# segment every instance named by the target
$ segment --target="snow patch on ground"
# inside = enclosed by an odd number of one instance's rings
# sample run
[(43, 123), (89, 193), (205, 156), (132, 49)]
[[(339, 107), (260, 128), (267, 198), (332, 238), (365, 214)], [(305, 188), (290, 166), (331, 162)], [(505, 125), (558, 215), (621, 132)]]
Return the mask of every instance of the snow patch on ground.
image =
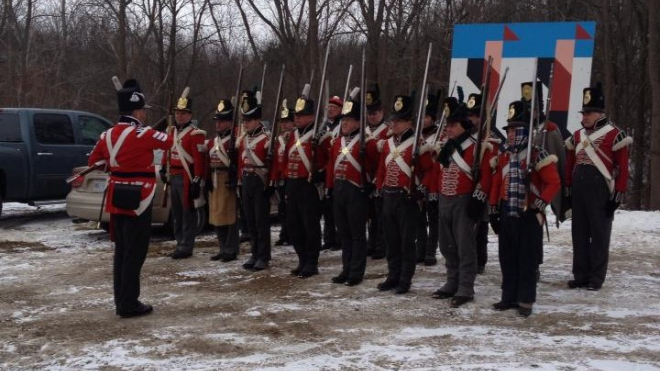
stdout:
[[(156, 307), (151, 317), (123, 320), (115, 316), (112, 300), (112, 245), (105, 233), (86, 223), (74, 224), (64, 215), (62, 204), (40, 208), (5, 203), (0, 228), (0, 370), (91, 370), (102, 369), (145, 370), (421, 370), (504, 370), (581, 371), (660, 370), (660, 212), (617, 211), (613, 227), (609, 273), (602, 291), (568, 290), (565, 282), (571, 278), (571, 233), (569, 220), (555, 230), (551, 216), (550, 242), (546, 242), (536, 305), (530, 319), (519, 318), (514, 311), (494, 312), (489, 308), (501, 296), (496, 236), (491, 235), (486, 273), (477, 277), (475, 302), (458, 309), (449, 308), (446, 301), (430, 299), (430, 294), (442, 285), (446, 276), (439, 252), (439, 264), (432, 267), (418, 266), (410, 293), (402, 296), (377, 291), (374, 286), (386, 277), (385, 261), (368, 260), (366, 281), (355, 287), (332, 284), (329, 279), (340, 272), (340, 252), (322, 251), (320, 262), (321, 274), (303, 281), (287, 274), (297, 263), (292, 247), (274, 248), (271, 269), (253, 274), (241, 268), (250, 246), (243, 244), (238, 261), (224, 264), (208, 261), (218, 250), (213, 233), (201, 235), (193, 258), (175, 262), (163, 255), (175, 246), (161, 237), (154, 239), (142, 275), (142, 298)], [(280, 228), (273, 227), (273, 241)]]

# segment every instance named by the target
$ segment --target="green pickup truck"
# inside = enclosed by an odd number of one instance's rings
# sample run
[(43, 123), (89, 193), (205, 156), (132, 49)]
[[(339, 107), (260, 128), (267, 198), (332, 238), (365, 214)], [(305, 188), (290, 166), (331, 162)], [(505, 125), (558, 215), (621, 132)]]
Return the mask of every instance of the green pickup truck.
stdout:
[(72, 169), (78, 166), (86, 165), (89, 154), (101, 134), (114, 124), (99, 115), (87, 112), (68, 110), (30, 108), (0, 108), (0, 214), (2, 210), (2, 202), (19, 202), (37, 205), (58, 202), (63, 202), (71, 187), (64, 180), (71, 175)]

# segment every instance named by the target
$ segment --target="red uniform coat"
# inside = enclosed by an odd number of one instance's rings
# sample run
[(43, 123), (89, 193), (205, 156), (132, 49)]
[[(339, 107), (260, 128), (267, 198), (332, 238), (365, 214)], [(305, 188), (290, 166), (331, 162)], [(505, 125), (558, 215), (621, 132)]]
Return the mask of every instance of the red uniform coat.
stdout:
[(265, 132), (263, 127), (258, 127), (250, 133), (244, 134), (238, 141), (238, 175), (241, 180), (244, 172), (255, 172), (261, 176), (265, 186), (267, 183), (265, 176), (267, 169), (267, 154), (269, 146), (269, 135)]
[(285, 150), (284, 159), (281, 165), (284, 175), (287, 179), (310, 178), (310, 172), (313, 172), (324, 169), (327, 161), (329, 151), (318, 148), (314, 151), (314, 156), (312, 156), (312, 140), (313, 133), (312, 129), (313, 125), (310, 125), (303, 129), (296, 129), (290, 133)]
[(414, 170), (414, 174), (410, 174), (410, 166), (412, 159), (412, 145), (415, 137), (410, 129), (400, 139), (394, 136), (384, 141), (380, 157), (376, 180), (376, 185), (377, 189), (388, 188), (402, 188), (409, 192), (409, 187), (411, 183), (411, 175), (414, 175), (416, 179), (415, 183), (419, 183), (419, 179), (422, 179), (425, 172), (430, 170), (434, 164), (430, 153), (420, 140), (420, 149), (417, 166)]
[[(156, 178), (156, 170), (154, 164), (154, 150), (159, 149), (165, 150), (171, 147), (173, 141), (172, 137), (147, 127), (139, 127), (120, 121), (117, 125), (102, 133), (90, 155), (87, 165), (92, 166), (100, 160), (106, 160), (106, 169), (110, 171), (109, 186), (106, 197), (105, 211), (114, 214), (121, 214), (134, 216), (139, 215), (151, 204), (155, 192)], [(119, 209), (115, 207), (112, 202), (114, 191), (114, 186), (119, 183), (142, 185), (140, 207), (136, 210)], [(120, 136), (125, 136), (123, 143), (119, 144)], [(112, 155), (115, 150), (116, 154)]]
[[(439, 194), (445, 196), (459, 196), (473, 193), (475, 189), (475, 184), (472, 178), (476, 147), (476, 140), (474, 136), (470, 136), (464, 140), (460, 147), (464, 149), (462, 155), (456, 150), (452, 155), (452, 159), (448, 167), (441, 166), (439, 175), (437, 179), (438, 183), (437, 185)], [(483, 156), (481, 160), (479, 171), (480, 175), (479, 183), (476, 188), (488, 194), (491, 188), (492, 175), (491, 160), (493, 155), (492, 146), (487, 140), (483, 145)]]
[[(603, 173), (601, 169), (606, 169), (606, 173), (612, 180), (606, 179), (611, 191), (615, 190), (623, 193), (626, 191), (629, 173), (628, 164), (628, 147), (632, 142), (632, 138), (628, 137), (625, 132), (605, 118), (601, 121), (596, 123), (596, 129), (582, 129), (577, 131), (565, 141), (567, 153), (565, 175), (566, 186), (571, 188), (573, 171), (576, 165), (587, 165), (596, 166)], [(592, 157), (599, 159), (595, 161)]]
[(211, 140), (206, 141), (206, 150), (208, 154), (208, 166), (212, 169), (225, 169), (229, 168), (231, 161), (228, 155), (228, 152), (230, 148), (231, 141), (231, 136), (229, 135), (223, 136), (225, 137), (217, 136)]
[(359, 135), (354, 134), (350, 136), (340, 136), (333, 139), (333, 143), (331, 148), (327, 165), (326, 176), (326, 188), (333, 189), (335, 180), (346, 180), (357, 186), (363, 186), (362, 168), (366, 173), (366, 179), (373, 179), (378, 165), (379, 155), (375, 138), (365, 138), (365, 148), (364, 159), (360, 159), (360, 150)]
[(286, 150), (288, 139), (291, 132), (286, 132), (279, 135), (278, 136), (275, 142), (275, 146), (273, 162), (271, 166), (270, 180), (275, 183), (280, 183), (284, 181), (285, 177), (286, 163), (286, 159), (287, 155)]
[(389, 128), (385, 123), (381, 122), (381, 123), (374, 128), (373, 128), (368, 125), (365, 127), (367, 135), (377, 140), (384, 140), (392, 136), (392, 133)]
[[(534, 170), (531, 174), (531, 188), (529, 192), (529, 198), (526, 205), (532, 205), (536, 199), (540, 198), (545, 204), (549, 204), (553, 198), (561, 188), (561, 183), (556, 165), (557, 157), (549, 154), (545, 151), (540, 152), (536, 149), (532, 152), (532, 156), (536, 157), (536, 164)], [(489, 204), (494, 206), (499, 205), (500, 201), (507, 201), (507, 189), (509, 181), (509, 174), (508, 169), (511, 152), (502, 152), (498, 157), (496, 171), (493, 177), (492, 187), (489, 197)], [(520, 160), (522, 168), (526, 168), (527, 163), (526, 157)], [(522, 152), (522, 156), (526, 156), (526, 152)]]
[[(164, 164), (169, 160), (169, 170), (172, 175), (178, 175), (187, 174), (183, 176), (184, 192), (184, 208), (188, 209), (194, 206), (190, 200), (189, 193), (190, 184), (195, 177), (204, 178), (206, 171), (206, 159), (205, 132), (190, 124), (186, 124), (181, 129), (177, 129), (174, 125), (168, 128), (168, 134), (174, 137), (175, 142), (171, 147), (167, 154), (163, 158)], [(191, 177), (188, 176), (183, 165), (184, 160), (187, 163)], [(177, 146), (182, 150), (180, 154)]]
[(427, 198), (429, 200), (437, 200), (438, 187), (437, 179), (440, 173), (440, 164), (436, 161), (437, 153), (432, 153), (437, 149), (433, 148), (440, 145), (433, 141), (437, 132), (438, 128), (437, 126), (432, 126), (423, 129), (422, 137), (424, 148), (430, 150), (433, 162), (432, 168), (425, 173), (421, 182), (426, 188), (428, 193)]

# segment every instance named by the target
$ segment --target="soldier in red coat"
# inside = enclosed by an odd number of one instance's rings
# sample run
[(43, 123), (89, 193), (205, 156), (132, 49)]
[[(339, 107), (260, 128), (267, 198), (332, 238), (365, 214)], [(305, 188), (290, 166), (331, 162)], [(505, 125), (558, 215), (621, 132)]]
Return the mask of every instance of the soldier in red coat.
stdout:
[[(340, 123), (342, 116), (343, 101), (339, 96), (334, 96), (329, 99), (327, 107), (327, 120), (324, 125), (323, 132), (319, 141), (325, 149), (330, 150), (332, 138), (337, 138), (340, 134)], [(341, 250), (341, 245), (336, 234), (336, 224), (334, 220), (333, 201), (333, 195), (329, 194), (322, 200), (322, 210), (324, 223), (323, 228), (323, 242), (322, 249), (329, 249), (334, 251)]]
[(195, 126), (192, 122), (192, 99), (182, 96), (174, 109), (176, 125), (168, 128), (168, 132), (174, 139), (174, 143), (163, 159), (166, 164), (161, 170), (161, 177), (171, 185), (170, 197), (173, 222), (173, 233), (177, 243), (176, 250), (169, 255), (174, 259), (182, 259), (192, 256), (195, 238), (198, 230), (198, 215), (197, 208), (201, 208), (206, 203), (202, 190), (205, 173), (206, 148), (204, 144), (206, 133)]
[(259, 271), (268, 268), (271, 257), (271, 245), (269, 215), (270, 207), (270, 197), (275, 189), (268, 182), (267, 154), (270, 140), (270, 136), (265, 130), (261, 121), (262, 113), (262, 106), (257, 92), (243, 99), (241, 106), (241, 114), (243, 119), (244, 133), (238, 140), (238, 171), (241, 187), (241, 198), (251, 240), (251, 256), (243, 265), (244, 269)]
[(632, 138), (608, 119), (605, 113), (605, 104), (601, 84), (583, 90), (582, 123), (583, 127), (566, 140), (567, 157), (566, 172), (566, 194), (572, 196), (573, 273), (575, 279), (568, 281), (569, 288), (585, 288), (596, 291), (602, 287), (607, 271), (611, 230), (615, 210), (619, 207), (627, 188), (629, 172), (628, 167), (628, 147), (632, 142)]
[(230, 168), (235, 167), (229, 154), (231, 146), (231, 128), (234, 108), (229, 99), (224, 99), (219, 102), (214, 119), (217, 133), (216, 137), (206, 142), (206, 148), (208, 156), (208, 174), (206, 185), (209, 190), (208, 198), (209, 202), (209, 223), (214, 226), (219, 244), (219, 253), (211, 257), (212, 261), (220, 260), (227, 263), (236, 259), (239, 252), (237, 218), (237, 202), (236, 187), (230, 179)]
[(415, 241), (420, 210), (420, 203), (423, 198), (424, 189), (418, 189), (419, 180), (423, 178), (425, 172), (431, 169), (433, 165), (430, 153), (420, 146), (417, 166), (412, 167), (413, 144), (416, 138), (412, 125), (413, 105), (412, 97), (399, 95), (395, 99), (391, 112), (391, 127), (393, 136), (384, 142), (379, 162), (376, 186), (382, 195), (383, 201), (382, 219), (388, 266), (388, 274), (386, 280), (378, 284), (377, 288), (381, 291), (394, 290), (396, 294), (404, 294), (409, 291), (416, 264), (416, 250)]
[[(385, 257), (386, 251), (382, 226), (382, 198), (378, 192), (374, 192), (369, 198), (368, 237), (368, 249), (367, 254), (373, 259), (381, 259)], [(367, 122), (366, 131), (367, 136), (373, 137), (377, 142), (381, 144), (391, 136), (391, 132), (385, 121), (379, 87), (376, 83), (370, 90), (366, 91)]]
[(327, 167), (327, 174), (326, 185), (328, 189), (327, 193), (333, 194), (334, 198), (333, 206), (335, 219), (341, 241), (342, 251), (342, 271), (336, 276), (332, 278), (332, 282), (352, 286), (359, 284), (363, 279), (366, 266), (367, 249), (366, 230), (368, 197), (373, 190), (373, 184), (367, 179), (373, 179), (379, 156), (376, 142), (373, 138), (364, 136), (363, 148), (360, 142), (360, 101), (352, 99), (346, 102), (342, 111), (341, 130), (339, 137), (334, 138)]
[[(426, 196), (423, 201), (418, 227), (416, 243), (417, 249), (417, 263), (422, 263), (427, 266), (432, 266), (437, 264), (436, 253), (438, 246), (439, 231), (438, 216), (438, 202), (437, 187), (434, 186), (437, 174), (435, 170), (437, 163), (435, 162), (432, 170), (427, 172), (422, 182), (427, 190)], [(436, 120), (438, 111), (438, 101), (440, 92), (438, 91), (436, 95), (432, 94), (428, 94), (425, 108), (425, 115), (423, 120), (421, 137), (426, 148), (431, 148), (435, 145), (434, 140), (439, 129), (436, 124)]]
[(509, 104), (508, 125), (504, 128), (507, 132), (507, 140), (497, 160), (497, 170), (493, 178), (493, 183), (489, 199), (491, 223), (499, 224), (499, 256), (502, 273), (502, 293), (500, 302), (493, 304), (494, 309), (500, 311), (517, 308), (519, 314), (524, 317), (531, 315), (533, 305), (536, 300), (536, 273), (539, 262), (540, 244), (542, 244), (546, 207), (560, 189), (560, 181), (556, 166), (557, 157), (537, 147), (528, 155), (529, 131), (530, 114), (528, 105), (521, 100)]
[[(477, 255), (477, 274), (483, 274), (488, 258), (487, 248), (488, 242), (488, 214), (486, 210), (484, 210), (484, 214), (482, 218), (477, 221), (476, 239)], [(481, 94), (472, 93), (468, 96), (468, 100), (466, 104), (468, 109), (468, 119), (471, 121), (475, 128), (481, 129), (482, 120), (480, 116), (481, 112), (482, 100)], [(490, 134), (487, 140), (491, 147), (491, 158), (497, 155), (501, 141), (496, 135), (494, 130), (491, 130)], [(496, 129), (493, 124), (490, 129)]]
[(152, 203), (156, 186), (156, 170), (154, 164), (154, 149), (168, 149), (172, 144), (172, 137), (144, 126), (142, 122), (146, 119), (145, 98), (136, 80), (130, 79), (125, 82), (122, 89), (117, 92), (120, 117), (117, 124), (103, 133), (91, 153), (89, 159), (89, 166), (93, 166), (97, 161), (105, 160), (107, 169), (110, 173), (105, 209), (110, 214), (111, 236), (115, 244), (113, 274), (114, 301), (117, 315), (125, 318), (147, 314), (153, 311), (152, 305), (143, 304), (138, 300), (140, 293), (140, 272), (147, 254), (150, 235), (152, 215)]
[(286, 144), (291, 133), (294, 128), (294, 119), (293, 108), (287, 105), (287, 100), (283, 99), (280, 115), (279, 127), (279, 133), (277, 137), (275, 153), (275, 158), (273, 162), (271, 180), (276, 186), (276, 191), (279, 197), (278, 210), (278, 216), (281, 226), (278, 240), (274, 244), (274, 246), (290, 245), (288, 234), (286, 219), (286, 207), (285, 178), (283, 169), (281, 164), (285, 163), (286, 151)]
[(305, 96), (297, 100), (294, 111), (294, 116), (296, 129), (289, 136), (285, 152), (285, 157), (282, 165), (286, 179), (287, 218), (287, 226), (291, 241), (298, 256), (298, 265), (290, 273), (304, 279), (318, 274), (318, 261), (321, 244), (321, 230), (320, 226), (321, 200), (316, 184), (324, 183), (324, 171), (329, 151), (314, 146), (314, 141), (319, 138), (314, 138), (314, 101)]
[(483, 155), (477, 164), (478, 168), (474, 169), (477, 149), (477, 139), (473, 131), (474, 126), (468, 118), (468, 109), (464, 102), (450, 108), (446, 126), (447, 140), (440, 153), (438, 159), (442, 166), (439, 179), (440, 250), (444, 258), (447, 273), (446, 283), (432, 295), (435, 299), (451, 299), (450, 306), (457, 307), (474, 300), (474, 283), (477, 272), (477, 257), (475, 231), (477, 223), (481, 221), (485, 208), (491, 180), (490, 155), (492, 147), (485, 139), (482, 145)]
[[(556, 124), (548, 120), (544, 113), (544, 102), (542, 85), (537, 82), (537, 87), (535, 108), (535, 124), (537, 119), (539, 124), (536, 132), (539, 134), (534, 137), (534, 145), (545, 150), (551, 155), (557, 156), (557, 160), (556, 164), (561, 181), (562, 189), (565, 188), (565, 152), (564, 140), (558, 127)], [(552, 200), (550, 204), (552, 210), (556, 217), (557, 228), (566, 218), (565, 214), (567, 206), (562, 192), (558, 192)], [(532, 95), (533, 81), (521, 83), (521, 101), (525, 102), (531, 108), (531, 101)], [(543, 264), (543, 259), (544, 255), (543, 248), (543, 244), (541, 244), (539, 254), (539, 264)], [(537, 273), (537, 280), (540, 280), (540, 270)]]

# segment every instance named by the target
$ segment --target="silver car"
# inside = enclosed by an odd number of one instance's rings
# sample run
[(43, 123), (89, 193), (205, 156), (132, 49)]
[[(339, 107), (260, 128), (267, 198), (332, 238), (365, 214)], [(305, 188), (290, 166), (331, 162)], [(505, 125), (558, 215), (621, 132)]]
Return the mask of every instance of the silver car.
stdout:
[[(101, 227), (107, 230), (110, 218), (108, 213), (104, 211), (101, 214), (101, 207), (103, 200), (104, 194), (108, 181), (108, 173), (99, 170), (95, 170), (71, 183), (71, 190), (66, 198), (66, 211), (70, 217), (93, 221), (99, 221), (100, 216)], [(162, 153), (161, 149), (154, 152), (154, 162), (156, 165), (156, 178), (157, 180), (156, 191), (153, 201), (152, 218), (152, 223), (157, 224), (170, 224), (170, 212), (169, 197), (164, 191), (165, 187), (158, 175)], [(85, 167), (78, 167), (73, 169), (73, 174), (76, 174), (85, 169)]]

